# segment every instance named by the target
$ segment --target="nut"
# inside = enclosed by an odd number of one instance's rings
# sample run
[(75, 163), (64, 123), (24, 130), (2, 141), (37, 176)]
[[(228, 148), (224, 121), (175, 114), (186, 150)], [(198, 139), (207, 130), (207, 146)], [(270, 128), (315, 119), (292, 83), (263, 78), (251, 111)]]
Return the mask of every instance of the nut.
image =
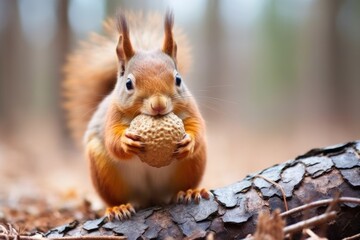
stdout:
[(133, 133), (138, 135), (142, 137), (145, 144), (145, 151), (138, 154), (138, 155), (141, 160), (149, 165), (157, 168), (169, 165), (173, 159), (172, 155), (176, 149), (176, 143), (180, 141), (183, 137), (185, 133), (184, 125), (181, 119), (173, 113), (169, 113), (169, 114), (161, 116), (152, 116), (141, 114), (134, 118), (131, 122), (128, 130)]

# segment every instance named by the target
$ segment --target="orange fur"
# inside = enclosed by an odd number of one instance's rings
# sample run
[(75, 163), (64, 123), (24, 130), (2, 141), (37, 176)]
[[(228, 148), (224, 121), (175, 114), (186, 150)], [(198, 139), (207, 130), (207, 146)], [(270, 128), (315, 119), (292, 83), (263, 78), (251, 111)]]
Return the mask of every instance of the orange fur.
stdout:
[(162, 50), (174, 59), (176, 59), (176, 54), (177, 48), (176, 43), (174, 40), (172, 30), (174, 22), (174, 17), (172, 12), (168, 12), (165, 18), (164, 28), (165, 30), (165, 35), (164, 42)]
[(195, 144), (194, 151), (190, 157), (186, 159), (180, 160), (180, 163), (176, 170), (173, 180), (174, 188), (178, 191), (182, 190), (186, 190), (197, 187), (201, 180), (204, 173), (206, 162), (206, 143), (204, 134), (205, 130), (205, 125), (201, 118), (197, 117), (198, 112), (193, 112), (189, 114), (195, 117), (189, 117), (183, 120), (185, 131), (195, 140)]
[(125, 63), (127, 63), (135, 53), (132, 46), (129, 35), (129, 31), (126, 19), (124, 15), (122, 14), (118, 14), (117, 25), (118, 30), (120, 34), (118, 44), (116, 50), (119, 62), (121, 63), (121, 70), (122, 72), (125, 68)]
[(196, 188), (199, 184), (201, 180), (204, 173), (206, 162), (206, 149), (202, 142), (197, 142), (198, 147), (197, 152), (190, 157), (180, 161), (172, 180), (172, 186), (175, 193), (182, 190), (183, 191), (190, 189)]
[[(183, 191), (197, 187), (201, 180), (205, 169), (206, 159), (205, 125), (194, 99), (190, 95), (185, 85), (175, 86), (175, 75), (179, 73), (183, 74), (184, 69), (189, 62), (187, 45), (183, 41), (184, 37), (172, 32), (173, 22), (173, 14), (167, 13), (165, 20), (165, 29), (161, 31), (161, 35), (165, 32), (162, 48), (149, 51), (148, 47), (154, 45), (152, 35), (148, 35), (149, 29), (138, 28), (139, 22), (144, 17), (140, 14), (136, 15), (118, 16), (117, 23), (121, 36), (108, 32), (109, 37), (102, 37), (98, 36), (70, 58), (66, 68), (67, 77), (64, 85), (67, 98), (66, 106), (69, 111), (70, 125), (76, 130), (75, 135), (82, 135), (85, 130), (84, 124), (91, 120), (87, 128), (85, 140), (86, 153), (90, 166), (91, 177), (95, 188), (103, 200), (110, 206), (136, 202), (144, 206), (154, 203), (159, 203), (169, 195), (175, 196), (178, 191)], [(187, 136), (179, 143), (178, 154), (174, 153), (174, 162), (168, 166), (159, 169), (151, 167), (140, 161), (136, 154), (142, 144), (137, 139), (131, 139), (126, 132), (132, 119), (141, 113), (152, 114), (154, 104), (159, 104), (160, 100), (165, 110), (172, 111), (182, 118)], [(130, 79), (136, 89), (132, 93), (125, 83)], [(156, 25), (152, 25), (151, 33), (158, 28), (158, 19)], [(157, 19), (156, 15), (151, 15), (150, 20)], [(113, 26), (113, 22), (108, 22), (106, 27)], [(111, 213), (115, 213), (117, 208), (111, 208)], [(118, 45), (114, 44), (118, 36)], [(179, 43), (179, 52), (175, 43)], [(107, 51), (110, 46), (113, 52)], [(141, 21), (144, 25), (148, 21)], [(131, 27), (135, 25), (133, 33)], [(169, 112), (159, 113), (155, 114), (166, 114)], [(126, 18), (130, 20), (128, 25)], [(103, 100), (106, 95), (110, 96)], [(116, 52), (118, 58), (116, 62)]]
[(117, 205), (120, 203), (125, 203), (129, 201), (129, 190), (127, 185), (122, 177), (117, 173), (116, 168), (116, 164), (106, 153), (106, 151), (103, 147), (103, 145), (99, 139), (93, 137), (87, 145), (86, 150), (86, 154), (89, 160), (90, 169), (92, 181), (94, 186), (96, 190), (100, 196), (108, 205), (113, 206)]
[[(82, 42), (74, 52), (68, 56), (64, 69), (63, 94), (64, 101), (63, 106), (66, 111), (67, 123), (72, 136), (80, 145), (88, 123), (100, 102), (106, 96), (112, 91), (116, 82), (118, 67), (118, 61), (116, 53), (116, 48), (119, 38), (118, 32), (113, 18), (110, 18), (103, 23), (104, 29), (104, 34), (90, 33), (88, 40)], [(130, 36), (133, 48), (146, 50), (161, 49), (163, 42), (163, 18), (161, 14), (157, 13), (151, 13), (145, 14), (141, 12), (127, 11), (123, 13), (128, 21), (128, 26), (130, 30)], [(192, 60), (190, 52), (190, 47), (186, 36), (181, 29), (175, 27), (173, 33), (177, 41), (179, 48), (177, 52), (177, 67), (183, 76), (187, 73)]]
[(128, 159), (132, 157), (132, 155), (125, 152), (120, 143), (121, 137), (125, 132), (129, 125), (122, 123), (121, 113), (113, 106), (111, 110), (109, 111), (105, 129), (105, 144), (106, 148), (110, 155), (118, 159)]
[(204, 137), (203, 134), (204, 128), (204, 124), (199, 118), (193, 117), (189, 117), (183, 120), (185, 130), (191, 137), (195, 139), (195, 147), (194, 152), (196, 152), (199, 147), (200, 146), (204, 146), (205, 144), (203, 141)]

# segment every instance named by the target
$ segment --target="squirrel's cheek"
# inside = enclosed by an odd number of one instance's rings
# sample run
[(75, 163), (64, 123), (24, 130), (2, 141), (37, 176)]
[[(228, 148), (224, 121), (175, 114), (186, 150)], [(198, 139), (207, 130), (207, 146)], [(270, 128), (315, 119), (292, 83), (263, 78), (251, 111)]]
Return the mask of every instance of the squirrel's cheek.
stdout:
[(142, 106), (139, 108), (139, 112), (142, 114), (145, 114), (150, 115), (150, 112), (148, 110), (147, 104), (145, 101)]

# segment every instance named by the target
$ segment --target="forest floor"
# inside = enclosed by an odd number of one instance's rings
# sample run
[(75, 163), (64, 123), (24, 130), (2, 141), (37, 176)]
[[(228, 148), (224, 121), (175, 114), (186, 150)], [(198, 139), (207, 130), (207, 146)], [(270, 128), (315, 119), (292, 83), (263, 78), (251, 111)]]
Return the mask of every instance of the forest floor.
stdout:
[[(1, 134), (0, 141), (0, 225), (6, 225), (10, 223), (17, 232), (24, 233), (45, 232), (52, 228), (69, 222), (75, 219), (80, 221), (101, 216), (103, 212), (104, 206), (94, 192), (91, 185), (86, 162), (83, 158), (81, 151), (75, 148), (73, 143), (61, 133), (53, 123), (45, 122), (41, 123), (37, 121), (32, 128), (20, 129), (19, 134), (5, 135)], [(341, 126), (328, 126), (324, 125), (317, 129), (311, 128), (294, 130), (286, 134), (272, 130), (259, 130), (243, 128), (231, 129), (225, 126), (217, 126), (210, 123), (208, 127), (208, 163), (202, 186), (212, 189), (230, 184), (243, 178), (248, 174), (295, 157), (314, 147), (320, 147), (348, 141), (355, 140), (356, 134), (351, 134)], [(229, 126), (236, 126), (236, 124), (229, 124)]]

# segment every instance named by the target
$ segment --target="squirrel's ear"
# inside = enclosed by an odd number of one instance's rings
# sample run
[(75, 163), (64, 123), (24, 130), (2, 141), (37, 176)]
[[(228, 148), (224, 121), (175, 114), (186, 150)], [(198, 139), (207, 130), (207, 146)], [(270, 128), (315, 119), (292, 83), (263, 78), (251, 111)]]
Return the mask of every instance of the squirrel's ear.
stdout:
[(173, 37), (173, 33), (172, 30), (174, 22), (174, 16), (172, 12), (168, 10), (165, 17), (164, 27), (165, 33), (164, 41), (162, 51), (167, 54), (175, 60), (176, 60), (177, 45)]
[(131, 58), (135, 53), (132, 47), (131, 41), (130, 41), (128, 25), (125, 17), (122, 13), (118, 13), (117, 16), (116, 22), (117, 24), (117, 28), (120, 34), (118, 44), (116, 50), (119, 61), (123, 64), (124, 64), (130, 60)]

